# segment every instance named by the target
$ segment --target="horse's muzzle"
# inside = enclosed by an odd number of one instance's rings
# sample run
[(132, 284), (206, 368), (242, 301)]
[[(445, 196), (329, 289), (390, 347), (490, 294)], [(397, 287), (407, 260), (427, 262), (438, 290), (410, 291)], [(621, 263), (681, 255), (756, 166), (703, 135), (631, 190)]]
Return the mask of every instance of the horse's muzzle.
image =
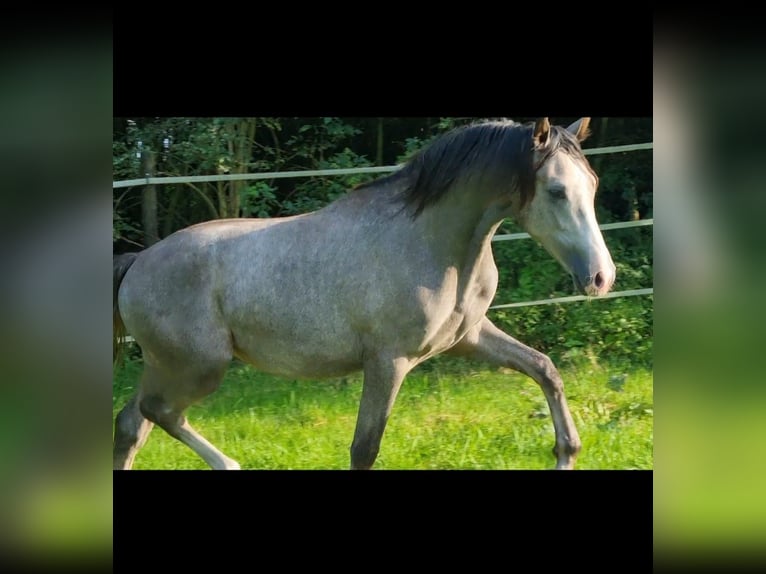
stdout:
[(616, 275), (616, 269), (612, 263), (611, 268), (606, 268), (600, 269), (584, 277), (580, 277), (575, 273), (572, 274), (575, 286), (580, 293), (592, 297), (602, 296), (610, 291), (614, 283)]

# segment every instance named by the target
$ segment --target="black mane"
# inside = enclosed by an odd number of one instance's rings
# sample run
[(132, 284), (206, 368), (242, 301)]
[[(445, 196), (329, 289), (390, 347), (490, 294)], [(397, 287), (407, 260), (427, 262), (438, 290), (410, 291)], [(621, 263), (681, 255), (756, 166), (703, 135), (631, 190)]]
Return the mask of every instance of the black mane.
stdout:
[[(509, 188), (520, 191), (522, 205), (530, 201), (534, 193), (535, 170), (540, 167), (533, 164), (533, 139), (534, 123), (521, 124), (510, 120), (498, 121), (486, 121), (459, 127), (441, 136), (425, 148), (414, 154), (400, 170), (388, 176), (358, 186), (358, 188), (402, 181), (403, 190), (399, 198), (403, 200), (406, 206), (413, 209), (413, 217), (417, 217), (424, 209), (440, 200), (456, 182), (477, 177), (491, 177), (496, 181), (508, 181)], [(550, 139), (540, 163), (557, 150), (562, 149), (577, 158), (585, 159), (576, 137), (560, 126), (551, 126)]]

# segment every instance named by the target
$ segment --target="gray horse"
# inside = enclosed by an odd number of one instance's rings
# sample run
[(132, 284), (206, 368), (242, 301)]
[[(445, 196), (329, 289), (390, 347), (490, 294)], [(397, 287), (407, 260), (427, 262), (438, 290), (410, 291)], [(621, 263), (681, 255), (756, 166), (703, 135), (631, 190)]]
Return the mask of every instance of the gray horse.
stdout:
[(555, 430), (556, 469), (572, 469), (581, 443), (565, 398), (562, 380), (551, 359), (499, 330), (485, 315), (497, 288), (498, 276), (490, 241), (504, 218), (512, 218), (547, 249), (571, 275), (578, 291), (594, 297), (610, 291), (617, 273), (595, 218), (594, 199), (598, 182), (579, 145), (586, 136), (589, 118), (583, 118), (566, 128), (554, 126), (546, 118), (524, 125), (510, 121), (483, 122), (461, 127), (439, 138), (395, 173), (359, 187), (324, 208), (308, 214), (284, 218), (217, 220), (182, 229), (142, 252), (114, 259), (114, 338), (127, 331), (142, 348), (144, 368), (139, 390), (115, 418), (114, 469), (129, 469), (155, 423), (194, 451), (214, 469), (239, 469), (239, 464), (219, 451), (189, 425), (184, 410), (217, 389), (233, 356), (265, 372), (288, 377), (319, 379), (363, 371), (364, 383), (350, 456), (352, 469), (370, 469), (376, 461), (385, 427), (403, 378), (419, 363), (444, 352), (512, 368), (533, 378), (541, 387), (549, 405)]

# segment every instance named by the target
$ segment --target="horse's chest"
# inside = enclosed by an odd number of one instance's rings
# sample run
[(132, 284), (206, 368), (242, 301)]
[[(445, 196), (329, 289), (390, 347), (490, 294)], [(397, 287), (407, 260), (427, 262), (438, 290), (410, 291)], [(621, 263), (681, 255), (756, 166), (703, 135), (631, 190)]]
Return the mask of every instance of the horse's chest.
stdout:
[(424, 332), (425, 336), (418, 351), (427, 356), (432, 356), (448, 349), (460, 340), (475, 325), (480, 321), (485, 314), (494, 296), (496, 285), (496, 276), (490, 274), (468, 287), (464, 293), (459, 291), (449, 298), (449, 303), (442, 306), (443, 313), (432, 315)]

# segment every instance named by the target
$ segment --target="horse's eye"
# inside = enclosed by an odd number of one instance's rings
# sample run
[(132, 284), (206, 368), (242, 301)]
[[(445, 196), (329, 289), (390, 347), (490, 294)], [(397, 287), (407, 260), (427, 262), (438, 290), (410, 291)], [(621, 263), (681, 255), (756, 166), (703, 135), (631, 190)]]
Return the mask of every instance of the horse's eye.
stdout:
[(562, 186), (553, 186), (547, 189), (549, 193), (553, 199), (566, 199), (566, 189)]

